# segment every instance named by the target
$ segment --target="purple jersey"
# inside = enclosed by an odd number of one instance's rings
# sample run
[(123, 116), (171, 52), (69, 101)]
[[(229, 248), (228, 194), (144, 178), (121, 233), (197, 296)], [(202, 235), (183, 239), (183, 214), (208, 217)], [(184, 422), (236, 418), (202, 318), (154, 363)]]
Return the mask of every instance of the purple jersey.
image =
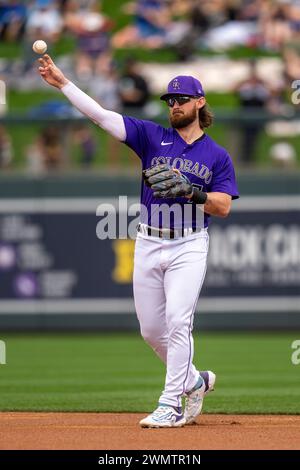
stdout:
[[(127, 135), (125, 143), (137, 153), (141, 160), (143, 170), (160, 163), (168, 163), (188, 177), (192, 184), (205, 192), (222, 192), (231, 195), (233, 200), (239, 197), (232, 161), (226, 150), (215, 143), (209, 136), (205, 134), (191, 144), (187, 144), (176, 130), (172, 128), (167, 129), (151, 121), (146, 121), (124, 116), (124, 121)], [(176, 202), (182, 209), (182, 214), (186, 208), (184, 218), (174, 215), (169, 227), (179, 229), (183, 227), (199, 227), (199, 219), (196, 214), (201, 212), (194, 203), (183, 197), (174, 199), (158, 199), (153, 197), (153, 191), (142, 182), (141, 193), (141, 202), (142, 206), (141, 217), (141, 222), (153, 226), (166, 227), (160, 214), (157, 220), (154, 215), (160, 205), (165, 204), (172, 206)], [(205, 213), (201, 225), (207, 227), (210, 216)]]

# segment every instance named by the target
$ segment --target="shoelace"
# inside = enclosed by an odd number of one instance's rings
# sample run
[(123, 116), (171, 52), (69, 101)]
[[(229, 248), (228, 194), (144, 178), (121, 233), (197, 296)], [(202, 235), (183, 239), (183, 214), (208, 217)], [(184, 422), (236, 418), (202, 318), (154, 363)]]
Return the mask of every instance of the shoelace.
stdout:
[(167, 413), (166, 412), (170, 411), (170, 407), (160, 406), (154, 411), (153, 416), (154, 417), (158, 417), (158, 418), (163, 415)]

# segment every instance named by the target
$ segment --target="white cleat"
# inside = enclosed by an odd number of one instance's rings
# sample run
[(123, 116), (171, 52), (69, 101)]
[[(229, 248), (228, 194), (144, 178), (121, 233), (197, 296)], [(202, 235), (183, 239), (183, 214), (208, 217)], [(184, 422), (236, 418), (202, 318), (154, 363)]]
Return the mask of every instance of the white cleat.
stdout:
[(200, 415), (202, 409), (204, 396), (210, 392), (214, 390), (215, 380), (216, 382), (216, 376), (213, 372), (209, 371), (201, 371), (200, 374), (203, 380), (203, 383), (200, 388), (195, 389), (186, 394), (184, 417), (187, 424), (192, 424), (196, 422), (196, 418)]
[(149, 415), (145, 418), (140, 421), (141, 427), (146, 428), (158, 428), (177, 427), (181, 427), (185, 425), (185, 419), (183, 413), (171, 406), (159, 405), (157, 409), (153, 413)]

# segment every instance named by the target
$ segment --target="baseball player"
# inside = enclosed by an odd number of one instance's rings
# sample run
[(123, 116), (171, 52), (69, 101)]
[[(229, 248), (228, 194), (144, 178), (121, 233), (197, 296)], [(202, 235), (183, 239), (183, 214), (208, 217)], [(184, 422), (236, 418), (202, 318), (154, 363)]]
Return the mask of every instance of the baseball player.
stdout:
[[(216, 376), (212, 371), (198, 371), (193, 363), (194, 350), (192, 333), (194, 312), (205, 276), (209, 238), (207, 229), (210, 216), (226, 217), (230, 211), (232, 199), (239, 198), (232, 161), (226, 150), (216, 144), (203, 130), (212, 124), (212, 116), (206, 105), (205, 95), (201, 84), (196, 78), (189, 76), (178, 76), (169, 83), (167, 92), (161, 98), (169, 108), (170, 129), (151, 122), (128, 117), (105, 109), (68, 80), (56, 66), (48, 55), (44, 55), (40, 60), (39, 73), (47, 83), (56, 87), (83, 113), (113, 136), (133, 149), (141, 159), (143, 172), (141, 188), (141, 213), (135, 249), (133, 285), (136, 310), (142, 335), (166, 366), (166, 376), (164, 389), (159, 399), (157, 408), (140, 422), (141, 427), (180, 427), (194, 422), (201, 411), (204, 396), (214, 388)], [(183, 396), (185, 400), (185, 409), (181, 409)]]

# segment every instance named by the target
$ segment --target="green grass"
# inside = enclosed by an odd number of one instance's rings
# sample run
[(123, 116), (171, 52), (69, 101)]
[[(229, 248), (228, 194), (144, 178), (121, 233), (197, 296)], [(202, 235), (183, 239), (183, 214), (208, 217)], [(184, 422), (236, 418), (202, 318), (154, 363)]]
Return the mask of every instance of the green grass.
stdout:
[[(219, 144), (227, 148), (237, 163), (239, 159), (238, 151), (239, 129), (229, 124), (225, 125), (218, 120), (218, 114), (237, 109), (237, 97), (232, 93), (208, 93), (207, 99), (212, 109), (216, 115), (216, 121), (213, 127), (208, 130), (208, 134)], [(24, 121), (24, 124), (8, 124), (7, 128), (11, 136), (13, 144), (14, 152), (13, 168), (21, 169), (26, 167), (26, 161), (25, 156), (27, 148), (35, 139), (40, 129), (47, 124), (35, 124)], [(14, 90), (10, 90), (8, 100), (10, 112), (22, 116), (26, 119), (26, 114), (30, 108), (52, 100), (66, 102), (65, 97), (55, 91), (50, 90), (47, 91), (40, 90), (36, 92), (19, 92)], [(300, 142), (298, 137), (277, 138), (268, 135), (262, 126), (261, 132), (257, 140), (256, 150), (254, 153), (254, 163), (261, 168), (271, 166), (272, 162), (270, 158), (270, 149), (272, 145), (279, 141), (284, 141), (289, 143), (295, 148), (298, 164), (300, 164)], [(108, 149), (108, 139), (107, 134), (97, 127), (91, 124), (97, 144), (97, 155), (93, 165), (94, 168), (100, 168), (108, 164), (109, 157), (115, 149)], [(71, 168), (76, 168), (80, 167), (76, 153), (77, 155), (76, 145), (67, 150), (70, 157)], [(128, 164), (128, 149), (123, 144), (118, 150), (119, 156), (116, 160), (127, 166)], [(165, 116), (165, 120), (162, 124), (168, 127), (167, 110), (162, 107), (162, 115)]]
[[(208, 134), (219, 144), (227, 148), (236, 162), (239, 162), (239, 149), (238, 145), (239, 135), (239, 129), (231, 124), (223, 124), (217, 119), (220, 112), (223, 116), (227, 110), (231, 111), (238, 108), (237, 98), (234, 93), (217, 93), (211, 92), (207, 94), (207, 99), (212, 109), (216, 115), (216, 121), (213, 127), (208, 130)], [(22, 116), (26, 119), (26, 114), (31, 107), (39, 105), (48, 101), (61, 101), (66, 102), (65, 97), (54, 90), (45, 90), (21, 92), (14, 90), (10, 90), (8, 96), (9, 108), (12, 114)], [(26, 161), (25, 156), (27, 147), (34, 141), (40, 129), (46, 125), (33, 124), (25, 121), (24, 124), (8, 124), (7, 128), (11, 136), (13, 144), (14, 152), (13, 168), (21, 169), (26, 167)], [(272, 145), (279, 141), (288, 142), (294, 147), (298, 164), (300, 166), (300, 142), (298, 136), (282, 138), (272, 137), (265, 132), (264, 125), (257, 140), (256, 150), (253, 157), (254, 163), (261, 168), (269, 168), (273, 163), (270, 158), (270, 149)], [(97, 127), (91, 124), (97, 144), (97, 155), (93, 165), (94, 168), (100, 168), (108, 164), (109, 156), (116, 150), (108, 148), (108, 139), (107, 134)], [(128, 150), (123, 144), (118, 150), (119, 156), (116, 160), (127, 166), (128, 164)], [(75, 144), (74, 148), (68, 149), (68, 153), (70, 157), (71, 168), (78, 168), (80, 165), (76, 156), (77, 152)], [(167, 110), (162, 106), (162, 116), (165, 116), (165, 120), (162, 124), (168, 127)], [(157, 96), (155, 101), (159, 102)]]
[[(138, 164), (138, 159), (128, 147), (121, 144), (113, 146), (114, 139), (98, 127), (90, 123), (90, 127), (96, 143), (96, 155), (91, 167), (97, 170), (102, 167), (109, 167), (117, 164), (119, 168), (129, 167), (131, 166), (136, 167)], [(29, 147), (36, 141), (40, 132), (43, 128), (47, 127), (47, 123), (35, 124), (30, 123), (26, 125), (8, 125), (7, 128), (11, 137), (14, 152), (13, 167), (15, 169), (24, 170), (27, 165), (27, 157)], [(82, 168), (81, 159), (81, 152), (79, 146), (74, 140), (72, 132), (70, 131), (67, 144), (67, 152), (68, 164), (67, 169), (77, 169)], [(114, 158), (110, 155), (114, 153)], [(66, 127), (64, 132), (67, 132)]]
[[(38, 411), (62, 411), (143, 412), (151, 410), (156, 404), (164, 383), (164, 367), (150, 349), (137, 334), (28, 335), (2, 334), (0, 338), (6, 342), (7, 354), (7, 365), (0, 365), (0, 410), (7, 411), (27, 410)], [(299, 387), (300, 381), (300, 365), (296, 366), (291, 363), (291, 342), (300, 337), (300, 332), (280, 334), (221, 334), (203, 333), (200, 337), (195, 335), (196, 365), (200, 368), (210, 368), (216, 372), (218, 377), (216, 392), (207, 399), (205, 405), (205, 413), (300, 413)]]

